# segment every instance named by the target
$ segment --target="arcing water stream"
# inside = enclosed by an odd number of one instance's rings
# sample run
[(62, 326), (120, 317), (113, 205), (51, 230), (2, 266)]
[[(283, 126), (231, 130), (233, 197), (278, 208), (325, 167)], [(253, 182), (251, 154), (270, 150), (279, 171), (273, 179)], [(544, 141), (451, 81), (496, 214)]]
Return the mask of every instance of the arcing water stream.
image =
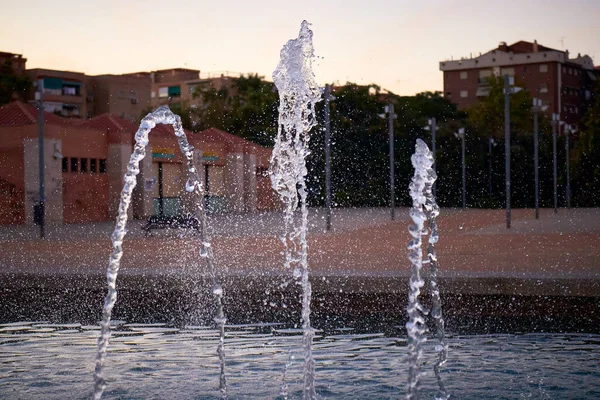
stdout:
[(223, 400), (227, 398), (227, 389), (225, 377), (224, 329), (225, 319), (222, 302), (223, 291), (217, 278), (213, 253), (206, 227), (206, 220), (201, 183), (198, 173), (194, 164), (194, 148), (189, 144), (181, 123), (180, 117), (172, 113), (168, 107), (162, 106), (146, 116), (142, 121), (138, 130), (135, 135), (135, 145), (126, 172), (114, 231), (111, 237), (113, 245), (113, 251), (111, 255), (107, 272), (108, 293), (105, 299), (101, 329), (101, 334), (98, 340), (98, 350), (94, 375), (95, 382), (93, 400), (101, 399), (106, 384), (103, 374), (103, 368), (111, 333), (111, 314), (117, 299), (116, 281), (123, 252), (122, 244), (126, 233), (127, 213), (136, 183), (136, 177), (140, 171), (140, 163), (146, 155), (146, 147), (149, 142), (149, 133), (158, 123), (172, 125), (181, 151), (186, 157), (189, 178), (186, 183), (186, 190), (196, 195), (196, 216), (199, 220), (200, 230), (200, 243), (199, 258), (205, 260), (212, 281), (216, 304), (216, 312), (215, 321), (221, 334), (217, 350), (221, 365), (220, 382), (220, 388)]

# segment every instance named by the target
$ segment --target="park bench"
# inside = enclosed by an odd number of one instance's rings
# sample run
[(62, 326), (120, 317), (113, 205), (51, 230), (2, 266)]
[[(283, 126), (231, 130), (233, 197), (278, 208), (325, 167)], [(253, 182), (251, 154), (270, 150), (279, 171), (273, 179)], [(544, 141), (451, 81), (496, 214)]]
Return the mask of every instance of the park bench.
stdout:
[(185, 216), (181, 215), (169, 216), (154, 215), (149, 217), (146, 224), (141, 228), (146, 232), (146, 236), (150, 235), (151, 230), (158, 229), (192, 229), (200, 232), (200, 223), (197, 217), (193, 216)]

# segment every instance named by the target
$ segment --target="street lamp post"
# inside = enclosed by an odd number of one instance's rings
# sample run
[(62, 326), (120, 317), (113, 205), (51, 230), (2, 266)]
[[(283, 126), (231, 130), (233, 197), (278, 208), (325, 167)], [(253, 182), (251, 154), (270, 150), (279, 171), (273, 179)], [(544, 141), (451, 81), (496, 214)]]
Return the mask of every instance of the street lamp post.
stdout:
[(387, 113), (389, 120), (389, 146), (390, 152), (389, 156), (390, 160), (390, 196), (391, 220), (395, 220), (395, 192), (394, 161), (394, 133), (393, 122), (397, 117), (394, 111), (394, 105), (391, 103), (384, 107), (384, 114), (379, 114), (380, 117), (385, 118)]
[(554, 213), (557, 214), (558, 206), (557, 178), (557, 131), (560, 125), (560, 118), (559, 114), (554, 113), (552, 116), (552, 124), (553, 146), (553, 182), (554, 188), (553, 186), (554, 204)]
[(569, 138), (569, 134), (576, 132), (572, 125), (566, 124), (564, 130), (565, 128), (565, 138), (566, 160), (566, 186), (565, 190), (566, 198), (566, 207), (569, 208), (571, 207), (571, 198), (570, 175), (570, 157)]
[[(428, 120), (428, 126), (430, 127), (431, 131), (432, 139), (431, 137), (432, 148), (432, 152), (433, 160), (434, 162), (432, 167), (434, 172), (435, 170), (436, 172), (436, 118), (432, 118)], [(436, 194), (436, 184), (437, 180), (433, 183), (432, 192), (435, 197)]]
[(541, 109), (542, 103), (540, 99), (534, 98), (532, 110), (533, 114), (534, 140), (534, 174), (535, 196), (535, 218), (539, 220), (539, 175), (538, 166), (539, 162), (538, 153), (539, 149), (538, 134), (538, 113)]
[(510, 176), (510, 105), (510, 101), (509, 94), (510, 96), (511, 77), (505, 74), (504, 79), (504, 91), (505, 135), (505, 179), (506, 201), (506, 225), (509, 229), (511, 225), (511, 205), (510, 203), (511, 199)]
[(488, 161), (489, 167), (489, 187), (488, 189), (490, 198), (491, 198), (493, 190), (492, 181), (493, 183), (492, 174), (492, 169), (493, 165), (492, 156), (492, 147), (496, 145), (495, 140), (491, 137), (490, 136), (488, 143), (489, 163)]
[(37, 211), (34, 207), (34, 221), (36, 218), (40, 228), (40, 238), (45, 238), (45, 193), (44, 170), (44, 117), (43, 94), (43, 80), (39, 79), (37, 82), (37, 89), (35, 94), (38, 110), (38, 130), (39, 180), (39, 202), (37, 206)]
[(506, 192), (506, 224), (507, 228), (511, 228), (511, 170), (510, 147), (510, 93), (516, 93), (522, 89), (518, 87), (514, 87), (514, 77), (508, 75), (504, 75), (504, 103), (505, 125), (505, 170)]
[(330, 134), (330, 85), (326, 84), (324, 92), (324, 99), (325, 103), (324, 107), (325, 131), (325, 180), (326, 202), (326, 230), (331, 230), (331, 177)]
[(457, 138), (461, 139), (461, 149), (462, 171), (462, 208), (466, 210), (466, 174), (465, 151), (465, 128), (461, 128), (454, 134)]

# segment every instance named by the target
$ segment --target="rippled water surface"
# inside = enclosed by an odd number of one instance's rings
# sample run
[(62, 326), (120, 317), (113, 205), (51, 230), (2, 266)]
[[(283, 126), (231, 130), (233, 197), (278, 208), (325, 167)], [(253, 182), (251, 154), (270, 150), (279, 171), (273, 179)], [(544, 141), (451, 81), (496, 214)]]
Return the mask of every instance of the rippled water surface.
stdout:
[[(523, 334), (519, 335), (489, 335), (449, 336), (450, 358), (443, 372), (446, 385), (453, 398), (470, 399), (492, 398), (497, 399), (600, 399), (600, 335), (578, 334)], [(107, 388), (104, 399), (201, 399), (220, 398), (218, 390), (219, 364), (216, 352), (218, 333), (210, 328), (198, 326), (177, 329), (158, 324), (120, 324), (113, 336), (106, 365)], [(22, 322), (0, 325), (0, 399), (82, 399), (91, 397), (93, 383), (92, 374), (99, 327), (74, 324), (55, 325), (38, 322)], [(376, 399), (401, 398), (405, 392), (406, 372), (406, 343), (402, 330), (398, 330), (399, 338), (377, 333), (358, 334), (349, 328), (317, 335), (314, 350), (317, 367), (317, 390), (320, 398), (341, 399)], [(301, 398), (302, 367), (301, 356), (301, 332), (276, 324), (227, 326), (227, 375), (230, 397), (236, 399), (283, 398), (280, 393), (283, 382), (289, 386), (289, 398)], [(436, 389), (432, 371), (433, 358), (425, 356), (422, 398), (433, 398)], [(433, 355), (433, 342), (424, 351)]]

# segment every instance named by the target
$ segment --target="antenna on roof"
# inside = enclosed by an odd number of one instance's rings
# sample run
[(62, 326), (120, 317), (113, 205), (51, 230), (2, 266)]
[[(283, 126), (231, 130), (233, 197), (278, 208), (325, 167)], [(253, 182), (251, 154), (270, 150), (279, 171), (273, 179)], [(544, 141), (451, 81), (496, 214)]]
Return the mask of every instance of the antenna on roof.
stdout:
[(561, 45), (561, 49), (564, 50), (564, 39), (567, 37), (561, 37), (560, 39)]

